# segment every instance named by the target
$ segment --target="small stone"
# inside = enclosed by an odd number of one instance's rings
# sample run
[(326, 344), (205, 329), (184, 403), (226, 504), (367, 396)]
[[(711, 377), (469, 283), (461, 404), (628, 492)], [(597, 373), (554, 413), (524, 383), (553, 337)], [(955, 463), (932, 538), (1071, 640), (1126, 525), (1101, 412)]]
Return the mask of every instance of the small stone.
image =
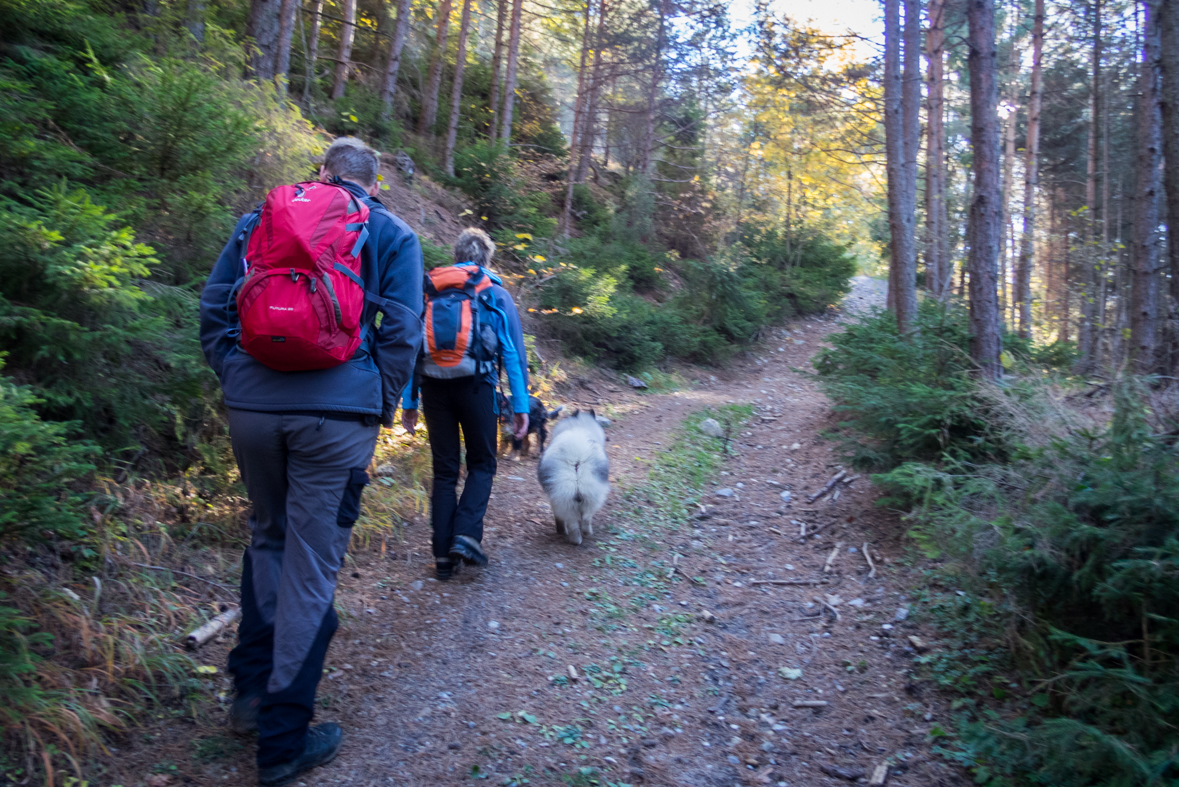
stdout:
[(774, 744), (770, 741), (764, 741), (760, 747), (761, 750), (768, 753), (774, 751)]
[(744, 487), (744, 483), (739, 482), (735, 485), (737, 489), (743, 489)]
[(796, 451), (800, 449), (801, 447), (800, 443), (796, 442), (790, 446), (790, 450), (792, 451)]
[(882, 624), (881, 628), (884, 630), (888, 631), (893, 629), (892, 625), (888, 623), (884, 623), (886, 624)]
[(847, 602), (849, 606), (856, 607), (863, 607), (865, 603), (864, 599), (860, 598), (856, 598), (851, 600)]
[(611, 420), (603, 416), (599, 415), (595, 415), (595, 419), (599, 425), (605, 428), (611, 425)]
[(730, 498), (735, 495), (735, 491), (731, 488), (725, 487), (727, 488), (718, 489), (714, 495), (725, 498)]
[(894, 617), (897, 622), (906, 620), (909, 614), (909, 607), (901, 607), (897, 609)]
[(417, 580), (410, 584), (410, 589), (416, 591), (421, 590), (424, 584), (422, 580)]
[(928, 645), (924, 640), (917, 636), (913, 635), (908, 637), (908, 640), (915, 650), (920, 653), (928, 650)]
[(780, 634), (774, 633), (770, 633), (768, 636), (769, 641), (773, 644), (780, 645), (785, 644), (785, 640)]
[(699, 616), (704, 622), (711, 623), (716, 621), (716, 616), (711, 612), (707, 610), (702, 610), (699, 614)]
[(717, 420), (712, 418), (707, 418), (700, 423), (698, 429), (704, 434), (709, 437), (720, 438), (724, 436), (723, 429)]
[(727, 759), (730, 764), (735, 765), (739, 765), (741, 764), (740, 760), (737, 756), (733, 755), (728, 755)]
[(690, 547), (693, 549), (703, 549), (705, 545), (702, 541), (698, 540), (692, 540), (690, 543)]
[(488, 622), (488, 628), (492, 630), (497, 630), (500, 625), (498, 621), (492, 621)]
[(784, 491), (779, 494), (781, 498), (784, 502), (789, 503), (792, 496), (790, 491)]

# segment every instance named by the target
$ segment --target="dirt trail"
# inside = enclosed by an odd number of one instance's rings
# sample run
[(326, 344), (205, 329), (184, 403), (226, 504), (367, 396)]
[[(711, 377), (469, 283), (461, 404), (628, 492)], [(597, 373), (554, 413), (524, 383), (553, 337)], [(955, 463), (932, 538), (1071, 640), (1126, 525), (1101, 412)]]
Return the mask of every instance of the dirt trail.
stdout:
[[(360, 555), (341, 577), (338, 605), (347, 615), (329, 654), (319, 719), (339, 721), (347, 735), (338, 761), (307, 776), (302, 785), (561, 784), (587, 767), (599, 774), (572, 784), (718, 785), (817, 785), (865, 782), (887, 758), (891, 785), (943, 785), (965, 783), (930, 754), (927, 734), (947, 710), (908, 677), (914, 655), (907, 636), (919, 633), (905, 616), (904, 571), (892, 562), (900, 553), (896, 518), (873, 507), (876, 492), (863, 477), (808, 505), (807, 499), (837, 472), (831, 444), (817, 435), (832, 422), (828, 402), (801, 370), (839, 322), (836, 316), (797, 321), (728, 369), (689, 391), (643, 396), (608, 391), (617, 419), (608, 430), (615, 490), (596, 527), (597, 537), (576, 548), (557, 539), (535, 477), (535, 459), (502, 463), (487, 519), (485, 542), (492, 564), (441, 584), (431, 578), (426, 522), (409, 528), (410, 554)], [(644, 527), (629, 516), (625, 490), (644, 481), (651, 457), (674, 441), (676, 429), (688, 413), (725, 402), (754, 403), (755, 415), (735, 439), (736, 454), (706, 493), (707, 516), (684, 528)], [(189, 784), (253, 784), (252, 755), (248, 746), (236, 755), (199, 768)], [(883, 283), (860, 277), (845, 306), (850, 310), (881, 302)], [(753, 580), (826, 578), (822, 586), (752, 584)], [(872, 579), (862, 548), (867, 542), (878, 571)], [(819, 533), (800, 542), (798, 521)], [(666, 576), (674, 560), (682, 571)]]

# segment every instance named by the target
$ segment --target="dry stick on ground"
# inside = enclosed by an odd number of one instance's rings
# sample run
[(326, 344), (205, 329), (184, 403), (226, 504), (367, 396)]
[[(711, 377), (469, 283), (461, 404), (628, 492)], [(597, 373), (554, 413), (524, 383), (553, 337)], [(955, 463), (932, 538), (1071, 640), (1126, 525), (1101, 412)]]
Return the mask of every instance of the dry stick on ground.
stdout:
[(837, 622), (841, 620), (841, 616), (836, 608), (825, 600), (817, 596), (813, 598), (824, 607), (828, 609), (834, 616)]
[(829, 704), (827, 701), (817, 700), (797, 700), (792, 703), (792, 706), (796, 708), (818, 708), (825, 707)]
[(869, 550), (869, 544), (865, 542), (862, 548), (865, 557), (870, 570), (868, 578), (874, 578), (876, 574), (876, 568), (871, 557)]
[(831, 573), (835, 559), (837, 558), (843, 546), (843, 542), (836, 542), (836, 544), (826, 560), (823, 569), (823, 573)]
[[(832, 522), (828, 522), (817, 526), (814, 529), (804, 533), (795, 539), (796, 542), (803, 542), (808, 537), (816, 535), (822, 530), (829, 526)], [(801, 523), (805, 529), (805, 523)]]
[(813, 494), (808, 496), (808, 502), (812, 504), (821, 497), (826, 494), (841, 480), (847, 475), (847, 470), (840, 470), (837, 474), (827, 481), (823, 488)]
[(206, 643), (241, 617), (241, 612), (240, 608), (235, 607), (220, 614), (187, 635), (184, 640), (186, 647), (190, 650), (195, 650)]
[(785, 580), (770, 579), (766, 580), (752, 580), (750, 584), (755, 585), (812, 585), (825, 584), (827, 580), (823, 579), (791, 580)]

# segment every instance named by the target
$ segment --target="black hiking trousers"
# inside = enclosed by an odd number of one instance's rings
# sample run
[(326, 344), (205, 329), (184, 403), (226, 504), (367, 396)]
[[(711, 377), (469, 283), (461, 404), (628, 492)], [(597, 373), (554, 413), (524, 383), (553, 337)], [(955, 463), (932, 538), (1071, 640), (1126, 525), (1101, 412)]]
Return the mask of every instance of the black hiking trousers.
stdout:
[[(431, 501), (432, 549), (436, 559), (446, 559), (456, 536), (463, 535), (482, 541), (484, 518), (497, 468), (496, 446), (498, 409), (494, 385), (487, 379), (468, 377), (445, 380), (423, 377), (421, 385), (421, 407), (430, 442), (434, 475)], [(461, 460), (460, 428), (462, 443), (465, 443), (467, 474), (461, 498), (457, 494)]]

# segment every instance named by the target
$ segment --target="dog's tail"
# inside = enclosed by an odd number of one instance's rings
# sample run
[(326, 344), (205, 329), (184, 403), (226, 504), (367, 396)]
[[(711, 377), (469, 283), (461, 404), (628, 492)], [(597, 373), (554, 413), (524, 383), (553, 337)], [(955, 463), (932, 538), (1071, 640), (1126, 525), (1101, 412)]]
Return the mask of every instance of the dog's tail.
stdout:
[(564, 409), (564, 405), (561, 405), (556, 408), (546, 413), (546, 418), (550, 420), (555, 419)]

